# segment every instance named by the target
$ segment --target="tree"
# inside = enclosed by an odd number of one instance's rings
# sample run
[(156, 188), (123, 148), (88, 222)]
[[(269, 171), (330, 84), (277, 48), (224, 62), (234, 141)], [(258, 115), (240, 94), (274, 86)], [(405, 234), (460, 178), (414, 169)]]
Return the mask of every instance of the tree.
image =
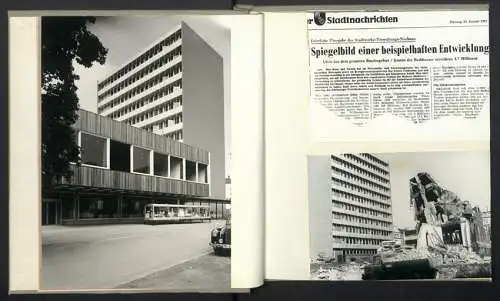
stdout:
[(108, 50), (103, 46), (98, 37), (88, 30), (87, 25), (96, 21), (95, 17), (43, 17), (41, 27), (42, 41), (41, 58), (42, 76), (41, 81), (42, 99), (42, 179), (44, 188), (52, 187), (55, 181), (63, 177), (71, 178), (72, 174), (69, 168), (69, 162), (80, 163), (79, 154), (76, 138), (76, 133), (72, 127), (78, 118), (77, 111), (79, 107), (75, 80), (80, 79), (74, 72), (73, 63), (75, 62), (89, 68), (96, 62), (104, 64)]

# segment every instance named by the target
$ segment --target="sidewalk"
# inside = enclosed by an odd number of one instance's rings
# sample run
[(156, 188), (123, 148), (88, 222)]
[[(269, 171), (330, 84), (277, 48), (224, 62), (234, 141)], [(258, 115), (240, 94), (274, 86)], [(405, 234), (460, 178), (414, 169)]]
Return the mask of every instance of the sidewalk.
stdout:
[(181, 288), (210, 289), (226, 289), (230, 288), (230, 284), (231, 278), (230, 257), (216, 256), (212, 254), (208, 254), (195, 259), (172, 267), (162, 271), (147, 276), (117, 287), (119, 289), (157, 289), (168, 290)]

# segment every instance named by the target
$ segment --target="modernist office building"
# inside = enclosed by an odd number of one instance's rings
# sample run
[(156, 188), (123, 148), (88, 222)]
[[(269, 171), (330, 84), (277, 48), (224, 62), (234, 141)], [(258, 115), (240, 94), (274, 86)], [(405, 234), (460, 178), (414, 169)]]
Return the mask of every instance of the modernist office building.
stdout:
[(43, 191), (44, 200), (42, 208), (42, 224), (76, 224), (114, 222), (131, 222), (143, 220), (145, 204), (157, 203), (210, 206), (211, 216), (215, 218), (223, 218), (229, 213), (225, 206), (229, 201), (210, 199), (211, 172), (211, 154), (206, 150), (142, 130), (84, 110), (79, 110), (79, 120), (74, 124), (77, 134), (78, 144), (81, 148), (81, 165), (71, 164), (74, 175), (71, 179), (64, 179), (58, 182), (54, 189)]
[(376, 253), (382, 241), (390, 240), (393, 232), (391, 199), (388, 163), (371, 154), (365, 153), (309, 157), (310, 200), (311, 256), (313, 257), (320, 253), (332, 257), (338, 261), (346, 261), (352, 258), (367, 257)]
[(98, 113), (135, 127), (209, 151), (211, 155), (211, 196), (215, 198), (227, 199), (225, 186), (226, 170), (226, 156), (224, 102), (223, 59), (219, 54), (185, 23), (181, 23), (120, 67), (114, 72), (98, 83)]

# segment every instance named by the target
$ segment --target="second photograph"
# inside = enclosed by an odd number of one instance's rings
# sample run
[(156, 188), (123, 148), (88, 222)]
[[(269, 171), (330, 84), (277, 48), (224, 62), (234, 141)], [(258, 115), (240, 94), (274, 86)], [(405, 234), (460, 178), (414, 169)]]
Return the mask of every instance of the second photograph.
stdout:
[(309, 171), (310, 270), (312, 280), (413, 280), (436, 279), (446, 280), (459, 279), (492, 280), (491, 262), (490, 173), (490, 152), (411, 152), (377, 154), (363, 153), (335, 154), (308, 157)]

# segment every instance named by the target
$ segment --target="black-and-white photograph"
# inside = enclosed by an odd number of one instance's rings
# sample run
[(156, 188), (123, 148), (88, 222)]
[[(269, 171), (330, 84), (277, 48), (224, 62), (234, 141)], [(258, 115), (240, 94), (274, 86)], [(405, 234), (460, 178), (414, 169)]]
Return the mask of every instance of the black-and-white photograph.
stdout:
[(230, 94), (230, 52), (231, 20), (222, 15), (188, 16), (165, 15), (161, 16), (69, 16), (46, 16), (41, 19), (42, 115), (42, 223), (41, 290), (79, 290), (134, 289), (163, 290), (226, 290), (231, 288), (231, 259)]
[(366, 280), (471, 279), (492, 281), (491, 263), (490, 194), (490, 152), (432, 152), (384, 153), (379, 154), (363, 153), (350, 153), (308, 157), (309, 178), (310, 264), (311, 280)]

